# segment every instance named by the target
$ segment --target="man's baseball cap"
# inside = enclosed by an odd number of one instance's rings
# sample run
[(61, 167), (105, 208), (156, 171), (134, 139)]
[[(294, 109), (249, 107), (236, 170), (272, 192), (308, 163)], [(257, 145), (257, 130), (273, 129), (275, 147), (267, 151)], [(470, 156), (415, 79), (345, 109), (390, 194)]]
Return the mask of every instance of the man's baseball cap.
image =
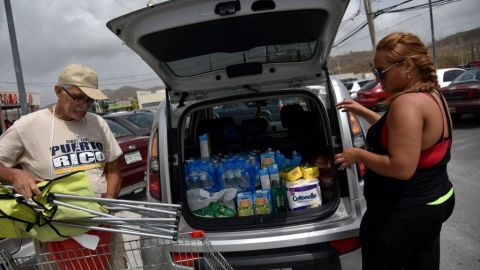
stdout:
[(101, 92), (98, 88), (98, 77), (96, 72), (91, 68), (87, 66), (78, 64), (71, 64), (65, 68), (59, 76), (58, 83), (64, 85), (71, 85), (76, 86), (82, 90), (87, 96), (94, 100), (99, 100), (108, 99), (108, 97)]

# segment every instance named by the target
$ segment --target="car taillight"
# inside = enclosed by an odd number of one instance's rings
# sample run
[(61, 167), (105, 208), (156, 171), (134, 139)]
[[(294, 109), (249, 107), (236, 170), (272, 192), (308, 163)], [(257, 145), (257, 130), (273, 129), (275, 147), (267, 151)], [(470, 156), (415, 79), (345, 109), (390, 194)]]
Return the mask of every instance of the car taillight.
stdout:
[[(357, 148), (365, 148), (365, 138), (361, 128), (360, 123), (357, 118), (353, 113), (349, 112), (348, 113), (348, 117), (351, 129), (351, 133), (353, 142), (353, 146)], [(358, 176), (359, 174), (359, 180), (362, 179), (365, 172), (365, 166), (362, 162), (357, 162)]]
[(469, 98), (476, 98), (480, 97), (480, 91), (479, 91), (475, 89), (476, 90), (471, 89), (473, 90), (468, 90), (467, 93), (466, 97)]
[(152, 133), (151, 137), (149, 149), (150, 149), (148, 165), (148, 188), (150, 196), (156, 199), (161, 200), (160, 179), (159, 175), (160, 169), (158, 158), (158, 130), (156, 130)]
[(172, 259), (172, 261), (176, 264), (184, 266), (193, 267), (196, 260), (201, 257), (201, 253), (183, 252), (171, 252), (170, 255)]
[(360, 248), (360, 241), (359, 237), (355, 237), (351, 238), (347, 238), (333, 241), (329, 242), (329, 246), (332, 248), (336, 249), (339, 253), (339, 254), (343, 254), (356, 250)]

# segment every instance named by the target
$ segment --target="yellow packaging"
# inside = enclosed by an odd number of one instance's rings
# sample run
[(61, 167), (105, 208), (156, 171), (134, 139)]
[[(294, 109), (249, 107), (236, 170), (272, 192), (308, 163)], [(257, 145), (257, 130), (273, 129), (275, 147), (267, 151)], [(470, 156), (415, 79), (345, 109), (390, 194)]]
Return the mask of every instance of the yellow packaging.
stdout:
[(309, 179), (318, 178), (320, 175), (319, 171), (319, 167), (317, 166), (313, 166), (311, 167), (303, 167), (301, 168), (302, 174), (304, 179)]
[(283, 171), (280, 173), (280, 177), (285, 181), (287, 181), (292, 182), (301, 178), (302, 178), (302, 170), (299, 168), (301, 167), (295, 166), (297, 167), (290, 168), (287, 170)]

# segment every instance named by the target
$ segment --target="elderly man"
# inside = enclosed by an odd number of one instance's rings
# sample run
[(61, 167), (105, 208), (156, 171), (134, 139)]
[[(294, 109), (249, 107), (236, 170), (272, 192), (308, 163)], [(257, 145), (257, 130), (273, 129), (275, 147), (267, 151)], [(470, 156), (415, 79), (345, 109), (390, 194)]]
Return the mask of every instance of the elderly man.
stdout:
[[(66, 67), (59, 76), (58, 83), (54, 86), (55, 93), (58, 98), (56, 105), (27, 115), (22, 117), (0, 137), (0, 182), (10, 182), (18, 193), (28, 198), (41, 194), (36, 184), (40, 181), (53, 179), (77, 171), (85, 171), (90, 181), (92, 189), (98, 197), (115, 198), (119, 192), (121, 181), (120, 175), (117, 165), (117, 160), (123, 153), (104, 119), (88, 111), (94, 101), (108, 98), (98, 88), (98, 78), (95, 70), (83, 65), (73, 64)], [(36, 242), (37, 253), (46, 252), (46, 245)]]
[[(118, 194), (121, 181), (116, 160), (123, 153), (105, 121), (101, 117), (88, 112), (94, 101), (108, 98), (98, 89), (98, 77), (94, 70), (84, 65), (72, 64), (65, 68), (59, 77), (58, 82), (55, 86), (55, 93), (58, 98), (57, 104), (52, 107), (29, 114), (20, 119), (0, 137), (0, 180), (12, 183), (17, 192), (28, 198), (40, 193), (36, 185), (38, 181), (52, 179), (65, 174), (77, 171), (86, 171), (92, 185), (93, 191), (99, 196), (113, 198)], [(16, 165), (20, 165), (22, 169), (12, 168)]]

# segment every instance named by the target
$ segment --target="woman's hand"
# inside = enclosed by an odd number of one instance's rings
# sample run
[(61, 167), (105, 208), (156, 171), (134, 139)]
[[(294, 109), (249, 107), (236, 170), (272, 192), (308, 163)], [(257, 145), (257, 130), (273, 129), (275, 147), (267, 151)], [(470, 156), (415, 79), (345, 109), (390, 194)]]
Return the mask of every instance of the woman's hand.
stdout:
[(359, 114), (366, 108), (354, 100), (348, 99), (346, 99), (342, 101), (338, 103), (337, 102), (336, 108), (343, 111), (351, 112), (357, 114)]
[(335, 155), (335, 164), (340, 164), (339, 166), (339, 170), (343, 170), (349, 166), (349, 165), (357, 162), (357, 150), (359, 149), (353, 148), (347, 148), (341, 153), (339, 153)]

